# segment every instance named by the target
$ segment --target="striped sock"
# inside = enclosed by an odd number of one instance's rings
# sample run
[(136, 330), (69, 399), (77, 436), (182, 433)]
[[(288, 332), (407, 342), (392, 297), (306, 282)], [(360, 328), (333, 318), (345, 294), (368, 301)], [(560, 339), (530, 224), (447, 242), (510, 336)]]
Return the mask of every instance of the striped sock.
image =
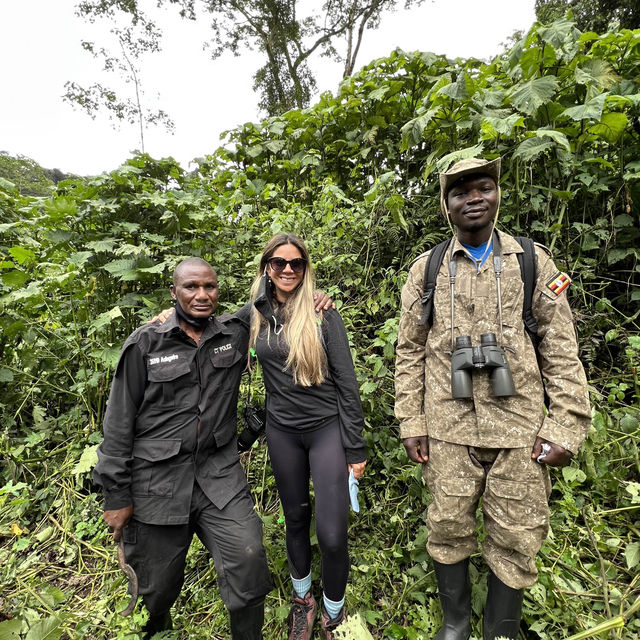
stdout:
[(291, 576), (294, 591), (299, 598), (303, 599), (310, 590), (311, 588), (311, 572), (305, 578), (297, 579)]
[(329, 599), (323, 593), (323, 602), (324, 608), (331, 620), (336, 619), (340, 613), (344, 605), (345, 597), (343, 596), (341, 600), (337, 601), (333, 601)]

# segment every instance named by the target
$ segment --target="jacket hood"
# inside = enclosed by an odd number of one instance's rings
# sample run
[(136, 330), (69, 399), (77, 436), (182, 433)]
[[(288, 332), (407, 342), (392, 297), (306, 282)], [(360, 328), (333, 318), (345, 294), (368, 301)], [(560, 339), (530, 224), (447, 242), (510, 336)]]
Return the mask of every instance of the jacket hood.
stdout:
[(273, 328), (275, 335), (279, 334), (282, 330), (283, 326), (277, 319), (273, 305), (273, 290), (271, 281), (266, 273), (262, 275), (257, 295), (253, 303), (258, 312), (265, 318)]

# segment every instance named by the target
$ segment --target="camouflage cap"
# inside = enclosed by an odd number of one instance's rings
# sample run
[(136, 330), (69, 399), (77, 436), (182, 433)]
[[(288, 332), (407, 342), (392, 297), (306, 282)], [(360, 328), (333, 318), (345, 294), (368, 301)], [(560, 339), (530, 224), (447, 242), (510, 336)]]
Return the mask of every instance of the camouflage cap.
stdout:
[(480, 158), (469, 158), (461, 160), (455, 163), (448, 171), (440, 173), (439, 177), (441, 193), (441, 207), (443, 212), (447, 212), (446, 201), (446, 197), (448, 192), (456, 181), (465, 175), (478, 174), (488, 175), (494, 179), (498, 185), (500, 175), (501, 165), (501, 158), (499, 157), (491, 161)]

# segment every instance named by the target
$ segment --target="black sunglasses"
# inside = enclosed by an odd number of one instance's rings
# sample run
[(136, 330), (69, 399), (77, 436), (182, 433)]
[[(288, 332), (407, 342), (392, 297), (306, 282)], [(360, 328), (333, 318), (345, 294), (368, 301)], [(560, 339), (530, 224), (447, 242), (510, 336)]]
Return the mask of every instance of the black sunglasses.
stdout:
[(294, 273), (300, 273), (304, 272), (307, 261), (303, 258), (295, 258), (291, 260), (287, 260), (281, 257), (271, 257), (266, 261), (274, 272), (282, 272), (288, 264)]

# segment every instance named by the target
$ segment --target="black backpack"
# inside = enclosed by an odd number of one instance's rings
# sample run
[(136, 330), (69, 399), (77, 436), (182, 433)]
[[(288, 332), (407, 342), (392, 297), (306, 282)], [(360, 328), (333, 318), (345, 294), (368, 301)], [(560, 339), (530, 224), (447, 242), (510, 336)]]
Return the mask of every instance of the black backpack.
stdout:
[[(539, 342), (537, 322), (532, 312), (532, 302), (537, 276), (534, 242), (530, 238), (524, 237), (514, 237), (523, 249), (523, 253), (518, 253), (517, 256), (524, 285), (524, 298), (522, 315), (526, 330), (530, 337), (536, 350)], [(425, 266), (422, 298), (423, 312), (419, 322), (420, 325), (431, 325), (433, 314), (433, 300), (437, 275), (451, 241), (449, 238), (435, 246), (431, 252)]]

